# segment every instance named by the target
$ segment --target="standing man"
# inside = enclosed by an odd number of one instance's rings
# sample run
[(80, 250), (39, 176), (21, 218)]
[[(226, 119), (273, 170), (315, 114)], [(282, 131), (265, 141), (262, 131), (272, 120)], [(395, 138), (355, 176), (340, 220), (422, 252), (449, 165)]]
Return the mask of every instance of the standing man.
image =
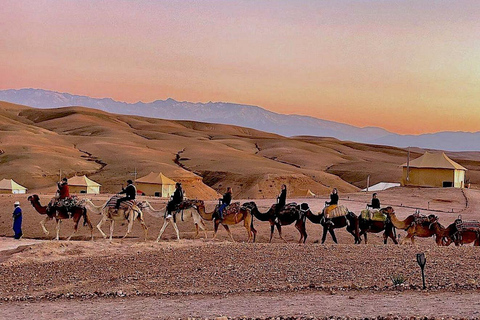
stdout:
[(13, 230), (15, 234), (14, 235), (14, 239), (20, 239), (23, 235), (21, 227), (22, 223), (22, 210), (21, 210), (19, 201), (14, 202), (13, 221)]
[(126, 196), (118, 199), (116, 204), (115, 209), (119, 209), (121, 202), (128, 200), (135, 200), (136, 196), (136, 188), (133, 184), (133, 181), (129, 179), (128, 181), (127, 179), (127, 186), (126, 188), (122, 188), (122, 191), (118, 193), (121, 194), (125, 194)]
[(220, 199), (222, 203), (221, 204), (219, 208), (219, 211), (220, 219), (223, 219), (223, 210), (229, 205), (230, 205), (232, 198), (232, 192), (231, 187), (227, 187), (227, 192), (224, 194), (222, 199)]
[(372, 197), (371, 204), (367, 204), (367, 207), (374, 209), (380, 209), (380, 201), (377, 197), (377, 193), (373, 193)]
[(166, 217), (167, 219), (172, 217), (171, 212), (175, 210), (176, 210), (177, 206), (183, 201), (184, 194), (183, 190), (181, 186), (181, 183), (177, 182), (176, 185), (176, 189), (173, 195), (171, 200), (168, 202), (167, 207), (167, 213)]

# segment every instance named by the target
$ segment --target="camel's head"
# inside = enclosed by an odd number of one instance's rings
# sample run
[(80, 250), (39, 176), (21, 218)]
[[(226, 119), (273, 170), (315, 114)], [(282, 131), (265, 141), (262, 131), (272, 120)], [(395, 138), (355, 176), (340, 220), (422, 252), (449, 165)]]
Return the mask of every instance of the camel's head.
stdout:
[(433, 214), (432, 214), (428, 216), (428, 221), (432, 224), (438, 221), (439, 218), (437, 218), (439, 217)]
[(387, 215), (388, 216), (394, 215), (395, 213), (394, 209), (392, 208), (394, 207), (389, 206), (388, 207), (381, 209), (381, 212)]
[(204, 207), (204, 201), (202, 200), (194, 199), (189, 201), (191, 201), (192, 208), (193, 206), (196, 209), (198, 209), (198, 207)]
[(303, 215), (304, 214), (310, 212), (311, 212), (309, 207), (308, 203), (302, 203), (301, 205), (300, 203), (299, 209)]
[(36, 194), (30, 196), (26, 199), (33, 204), (35, 202), (39, 202), (39, 196)]
[(251, 201), (249, 202), (247, 202), (242, 205), (242, 207), (244, 207), (250, 210), (250, 211), (257, 207), (255, 202)]

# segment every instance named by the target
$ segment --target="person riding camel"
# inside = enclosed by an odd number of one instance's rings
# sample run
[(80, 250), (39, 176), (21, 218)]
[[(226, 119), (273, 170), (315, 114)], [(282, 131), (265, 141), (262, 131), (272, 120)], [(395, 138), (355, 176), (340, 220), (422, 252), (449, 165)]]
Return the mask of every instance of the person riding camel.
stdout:
[(137, 191), (136, 192), (136, 188), (133, 184), (133, 181), (131, 180), (127, 180), (127, 184), (129, 184), (124, 189), (122, 186), (122, 191), (118, 193), (120, 194), (124, 194), (127, 196), (118, 199), (116, 203), (115, 209), (119, 209), (121, 202), (129, 200), (135, 200)]
[(176, 189), (170, 201), (168, 202), (167, 207), (167, 213), (166, 218), (171, 218), (172, 216), (171, 212), (177, 209), (177, 206), (183, 201), (184, 193), (182, 188), (181, 183), (177, 182), (176, 185)]
[(373, 193), (372, 197), (371, 204), (367, 204), (367, 208), (378, 209), (380, 209), (381, 205), (380, 206), (380, 201), (377, 197), (377, 193)]
[(218, 199), (221, 201), (221, 204), (219, 208), (219, 218), (222, 219), (223, 219), (223, 210), (229, 205), (230, 205), (232, 198), (232, 192), (231, 187), (227, 187), (227, 190), (222, 199)]
[(275, 219), (277, 223), (278, 221), (278, 215), (285, 205), (286, 203), (287, 189), (285, 184), (282, 184), (281, 189), (281, 191), (278, 197), (277, 198), (277, 203), (275, 207)]
[(338, 192), (337, 188), (333, 188), (333, 190), (331, 194), (330, 195), (330, 202), (326, 201), (325, 204), (329, 206), (334, 205), (338, 205), (339, 198), (338, 193)]
[(57, 200), (60, 200), (65, 199), (70, 197), (68, 182), (67, 178), (63, 178), (62, 181), (57, 183), (58, 190), (57, 191), (58, 195)]

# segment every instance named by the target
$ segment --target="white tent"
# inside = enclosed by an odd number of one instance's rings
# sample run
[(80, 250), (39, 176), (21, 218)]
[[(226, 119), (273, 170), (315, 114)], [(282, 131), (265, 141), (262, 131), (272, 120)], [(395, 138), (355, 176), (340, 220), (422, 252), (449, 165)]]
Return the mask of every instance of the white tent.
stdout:
[(75, 176), (68, 179), (68, 183), (69, 187), (71, 193), (80, 193), (95, 194), (99, 194), (101, 185), (94, 181), (84, 175), (82, 176)]
[[(396, 183), (380, 182), (368, 188), (368, 191), (380, 191), (385, 190), (391, 188), (400, 186), (400, 183)], [(367, 189), (363, 189), (362, 191), (367, 191)]]
[(13, 180), (11, 179), (4, 179), (0, 181), (0, 193), (7, 193), (20, 194), (24, 194), (27, 192), (27, 188), (20, 185)]

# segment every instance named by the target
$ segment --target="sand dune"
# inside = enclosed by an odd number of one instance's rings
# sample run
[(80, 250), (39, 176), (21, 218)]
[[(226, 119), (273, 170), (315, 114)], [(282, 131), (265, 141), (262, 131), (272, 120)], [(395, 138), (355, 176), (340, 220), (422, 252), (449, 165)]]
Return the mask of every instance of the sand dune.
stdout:
[[(406, 150), (397, 148), (345, 142), (330, 138), (302, 137), (288, 138), (243, 127), (187, 121), (176, 121), (110, 114), (102, 111), (79, 107), (51, 109), (36, 109), (0, 101), (0, 148), (3, 152), (0, 156), (0, 177), (13, 178), (33, 192), (52, 192), (61, 170), (63, 175), (85, 174), (102, 184), (102, 192), (117, 192), (136, 168), (139, 176), (145, 175), (152, 171), (160, 171), (173, 179), (183, 181), (189, 196), (210, 199), (215, 198), (231, 185), (237, 198), (272, 198), (276, 196), (282, 183), (287, 183), (292, 195), (299, 190), (309, 189), (319, 195), (327, 194), (332, 187), (338, 187), (341, 193), (357, 191), (365, 186), (368, 174), (372, 184), (381, 181), (397, 182), (401, 176), (400, 164), (406, 160)], [(480, 180), (480, 161), (471, 153), (466, 154), (463, 161), (461, 152), (450, 156), (469, 169), (467, 175), (473, 184)], [(413, 153), (413, 158), (421, 153)]]

